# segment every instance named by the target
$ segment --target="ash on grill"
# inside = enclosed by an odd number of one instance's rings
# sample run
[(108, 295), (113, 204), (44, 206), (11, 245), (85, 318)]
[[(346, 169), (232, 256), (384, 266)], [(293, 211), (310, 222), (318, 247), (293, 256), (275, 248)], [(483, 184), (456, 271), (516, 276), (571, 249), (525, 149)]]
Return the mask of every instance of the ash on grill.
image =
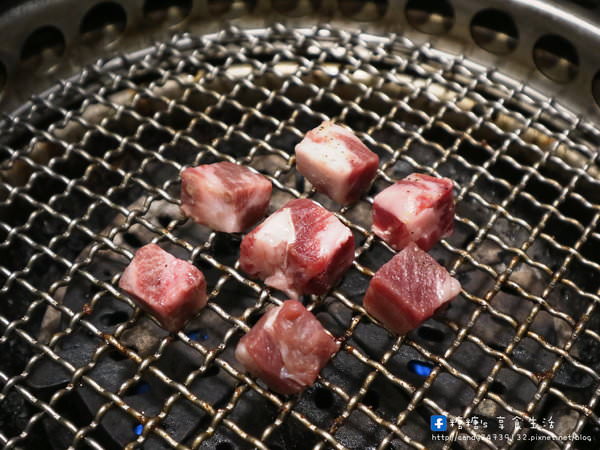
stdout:
[[(475, 436), (500, 431), (497, 416), (505, 416), (505, 432), (515, 435), (512, 418), (535, 417), (540, 427), (526, 432), (554, 436), (576, 432), (592, 436), (591, 449), (599, 443), (600, 315), (595, 309), (600, 281), (598, 220), (600, 191), (594, 146), (600, 144), (600, 131), (549, 102), (542, 102), (525, 86), (508, 85), (499, 75), (400, 38), (336, 32), (329, 28), (303, 33), (279, 26), (249, 34), (236, 29), (210, 39), (183, 37), (150, 49), (129, 68), (122, 59), (96, 64), (80, 77), (61, 84), (2, 123), (0, 214), (1, 350), (10, 357), (0, 359), (0, 443), (9, 447), (44, 445), (44, 434), (57, 449), (84, 444), (98, 449), (124, 446), (213, 448), (404, 447), (444, 446), (430, 440), (429, 415), (445, 414), (453, 419), (477, 416), (489, 422), (486, 431), (463, 423), (462, 432)], [(358, 242), (357, 261), (330, 296), (305, 298), (307, 305), (335, 336), (345, 336), (344, 345), (312, 388), (292, 399), (277, 397), (242, 373), (232, 354), (238, 340), (268, 304), (282, 301), (236, 270), (240, 236), (212, 232), (183, 218), (177, 204), (180, 171), (185, 166), (235, 159), (267, 174), (274, 184), (273, 211), (295, 196), (307, 195), (333, 211), (337, 207), (297, 175), (292, 150), (305, 132), (329, 117), (349, 125), (381, 157), (381, 170), (367, 199), (337, 211)], [(369, 233), (372, 195), (414, 170), (449, 177), (457, 181), (457, 231), (431, 253), (460, 279), (464, 292), (448, 309), (407, 336), (395, 339), (366, 316), (360, 302), (372, 273), (393, 255), (390, 249)], [(180, 333), (169, 336), (116, 289), (118, 277), (138, 246), (155, 241), (168, 251), (201, 267), (212, 292), (208, 307)], [(552, 416), (554, 427), (543, 426), (541, 419)], [(483, 437), (482, 443), (492, 448), (500, 444)], [(549, 445), (564, 447), (573, 443), (555, 441)]]

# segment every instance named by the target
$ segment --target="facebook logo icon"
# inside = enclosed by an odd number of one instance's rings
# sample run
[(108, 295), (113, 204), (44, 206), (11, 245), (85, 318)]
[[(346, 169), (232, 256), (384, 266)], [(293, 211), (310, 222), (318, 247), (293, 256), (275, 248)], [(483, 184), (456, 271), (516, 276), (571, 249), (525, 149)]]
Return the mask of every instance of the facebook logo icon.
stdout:
[(431, 431), (435, 431), (439, 432), (443, 431), (447, 431), (447, 417), (443, 415), (432, 415), (430, 419), (430, 427)]

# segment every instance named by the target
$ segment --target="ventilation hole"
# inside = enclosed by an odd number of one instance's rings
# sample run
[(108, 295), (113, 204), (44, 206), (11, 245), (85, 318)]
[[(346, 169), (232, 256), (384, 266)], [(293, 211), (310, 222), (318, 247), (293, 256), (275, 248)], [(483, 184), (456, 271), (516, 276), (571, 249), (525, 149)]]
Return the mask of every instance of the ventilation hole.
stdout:
[(407, 365), (410, 371), (420, 376), (425, 377), (429, 376), (433, 369), (432, 365), (428, 363), (416, 360), (410, 360)]
[(371, 21), (376, 20), (384, 16), (387, 8), (387, 0), (372, 0), (368, 1), (360, 0), (339, 0), (339, 6), (342, 14), (353, 19), (363, 21)]
[(373, 409), (377, 409), (379, 405), (379, 394), (375, 391), (371, 389), (368, 389), (363, 398), (362, 403), (372, 408)]
[(409, 0), (406, 6), (406, 16), (408, 21), (413, 27), (422, 32), (430, 34), (442, 34), (448, 32), (452, 27), (454, 23), (454, 12), (452, 6), (445, 0)]
[(233, 450), (235, 449), (234, 445), (229, 442), (225, 441), (223, 442), (218, 443), (215, 448), (217, 450)]
[(113, 326), (125, 322), (129, 319), (129, 314), (124, 311), (116, 311), (103, 315), (100, 319), (100, 323), (106, 326)]
[(244, 12), (252, 12), (255, 8), (257, 1), (258, 0), (208, 0), (208, 7), (209, 13), (211, 17), (223, 15), (234, 11), (239, 13), (243, 11)]
[(497, 381), (493, 381), (490, 385), (489, 387), (489, 391), (496, 394), (501, 395), (505, 393), (506, 392), (506, 388), (502, 383)]
[(147, 20), (155, 24), (165, 24), (174, 25), (181, 22), (189, 15), (192, 8), (192, 0), (146, 0), (144, 7), (144, 15)]
[(427, 340), (435, 342), (442, 342), (445, 336), (443, 332), (435, 328), (428, 326), (421, 326), (417, 332), (420, 337)]
[(161, 226), (165, 228), (169, 225), (172, 219), (171, 218), (171, 217), (164, 215), (162, 215), (158, 217), (158, 221)]
[(208, 8), (210, 16), (216, 16), (225, 14), (230, 11), (234, 0), (208, 0)]
[(123, 7), (113, 2), (104, 2), (96, 5), (89, 10), (85, 15), (80, 26), (80, 32), (84, 40), (90, 43), (95, 43), (99, 42), (108, 43), (113, 41), (126, 29), (127, 19), (126, 13)]
[(206, 378), (216, 376), (220, 373), (220, 369), (219, 367), (215, 365), (211, 365), (205, 372), (200, 375), (201, 377)]
[(592, 91), (593, 97), (599, 107), (600, 105), (600, 71), (595, 74), (595, 75), (592, 81)]
[(534, 47), (533, 54), (534, 61), (538, 69), (546, 76), (552, 80), (561, 83), (566, 83), (573, 80), (577, 75), (579, 67), (579, 58), (576, 49), (569, 41), (562, 37), (557, 35), (547, 35), (540, 38), (536, 43)]
[(39, 28), (30, 35), (25, 42), (21, 51), (21, 58), (22, 62), (33, 67), (46, 69), (55, 64), (60, 57), (64, 54), (66, 44), (65, 39), (61, 31), (57, 28), (53, 26), (46, 26)]
[(492, 53), (503, 55), (510, 53), (515, 50), (518, 42), (519, 34), (515, 24), (511, 16), (499, 10), (493, 9), (486, 9), (476, 14), (471, 23), (470, 29), (473, 40), (482, 48)]
[(134, 234), (133, 233), (125, 232), (123, 236), (123, 240), (129, 245), (134, 248), (138, 248), (144, 245), (142, 241)]
[(0, 93), (1, 93), (6, 85), (7, 79), (7, 72), (5, 66), (1, 61), (0, 63)]
[(274, 9), (278, 12), (288, 16), (295, 17), (307, 15), (313, 12), (316, 6), (314, 1), (304, 0), (272, 0), (272, 4)]
[(318, 387), (314, 393), (314, 401), (316, 406), (320, 409), (327, 409), (332, 407), (334, 402), (334, 398), (332, 392), (326, 388)]

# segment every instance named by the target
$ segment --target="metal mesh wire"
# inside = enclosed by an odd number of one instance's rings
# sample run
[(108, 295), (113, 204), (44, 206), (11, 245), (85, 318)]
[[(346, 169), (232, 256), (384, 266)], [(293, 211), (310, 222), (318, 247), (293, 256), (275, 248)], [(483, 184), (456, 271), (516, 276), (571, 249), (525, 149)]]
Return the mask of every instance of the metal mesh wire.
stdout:
[[(27, 299), (26, 307), (1, 310), (2, 345), (18, 340), (34, 355), (15, 371), (0, 370), (2, 401), (18, 393), (35, 411), (13, 434), (1, 429), (0, 442), (9, 449), (23, 445), (44, 419), (69, 434), (72, 446), (104, 447), (95, 430), (115, 411), (144, 426), (129, 446), (141, 446), (154, 439), (169, 447), (200, 448), (222, 429), (243, 445), (267, 448), (284, 422), (297, 421), (319, 448), (352, 446), (343, 436), (358, 417), (377, 431), (373, 447), (420, 448), (437, 444), (423, 439), (431, 433), (419, 413), (444, 414), (462, 426), (451, 431), (477, 437), (490, 449), (519, 444), (510, 418), (541, 419), (542, 406), (552, 399), (550, 412), (566, 418), (554, 428), (539, 423), (536, 433), (550, 437), (582, 431), (588, 423), (600, 425), (597, 409), (600, 386), (597, 358), (590, 349), (599, 349), (598, 314), (600, 185), (594, 146), (600, 141), (600, 130), (526, 87), (491, 70), (395, 35), (376, 36), (329, 29), (292, 30), (280, 25), (252, 32), (233, 28), (208, 37), (178, 36), (139, 55), (98, 62), (77, 77), (36, 98), (20, 113), (6, 118), (2, 126), (0, 208), (2, 302)], [(344, 311), (344, 345), (316, 382), (342, 406), (324, 424), (302, 407), (308, 393), (289, 399), (272, 394), (225, 357), (264, 306), (281, 300), (239, 271), (236, 259), (220, 257), (217, 248), (225, 237), (207, 231), (200, 240), (188, 239), (189, 222), (175, 214), (158, 223), (155, 210), (178, 204), (179, 173), (184, 167), (219, 160), (236, 160), (269, 175), (275, 190), (273, 209), (291, 198), (306, 195), (334, 210), (358, 239), (355, 263), (343, 283), (326, 297), (306, 299), (315, 312), (335, 306)], [(394, 253), (369, 232), (371, 195), (356, 205), (340, 209), (298, 181), (292, 149), (308, 129), (329, 118), (349, 125), (383, 160), (372, 193), (415, 170), (453, 178), (457, 193), (457, 231), (433, 252), (461, 280), (464, 290), (448, 311), (430, 322), (444, 331), (444, 342), (436, 346), (417, 332), (391, 340), (366, 314), (360, 301), (371, 274)], [(213, 314), (223, 332), (216, 341), (204, 344), (185, 333), (159, 336), (150, 353), (137, 352), (123, 337), (145, 316), (116, 287), (120, 271), (101, 277), (93, 269), (102, 255), (111, 254), (125, 265), (134, 253), (123, 237), (137, 226), (155, 243), (173, 246), (188, 260), (213, 273), (208, 307), (202, 314)], [(126, 392), (141, 379), (151, 376), (168, 391), (156, 413), (146, 413), (129, 402)], [(258, 433), (250, 434), (235, 417), (240, 400), (253, 396), (273, 408), (273, 420)], [(214, 367), (236, 383), (227, 400), (217, 406), (190, 387)], [(167, 418), (182, 402), (209, 417), (184, 443), (171, 433)], [(38, 364), (46, 359), (69, 375), (70, 382), (43, 397), (27, 383)], [(64, 400), (84, 386), (102, 399), (94, 415), (83, 427), (65, 411)], [(135, 365), (131, 376), (114, 388), (101, 384), (95, 374), (103, 360), (116, 351)], [(175, 377), (158, 367), (162, 357), (175, 342), (193, 352), (200, 362), (195, 370)], [(135, 311), (107, 332), (92, 320), (106, 297), (115, 298)], [(494, 440), (465, 419), (491, 410), (507, 417), (508, 440)], [(60, 352), (63, 342), (83, 331), (96, 343), (87, 360), (74, 364)], [(392, 386), (407, 400), (390, 415), (371, 400), (374, 384)], [(221, 303), (223, 288), (242, 284), (254, 300), (236, 311)], [(72, 309), (61, 298), (75, 283), (90, 287), (84, 308)], [(357, 344), (361, 332), (384, 334), (385, 350), (373, 353)], [(47, 309), (59, 312), (64, 324), (42, 338), (38, 329)], [(583, 389), (563, 389), (557, 382), (566, 367), (588, 381)], [(525, 345), (548, 363), (542, 372), (531, 369), (517, 357)], [(424, 378), (406, 375), (406, 353), (433, 367)], [(347, 359), (362, 367), (351, 389), (336, 373)], [(520, 403), (497, 386), (500, 378), (529, 388)], [(460, 355), (467, 353), (481, 362), (485, 377), (470, 373)], [(485, 331), (490, 322), (509, 337), (502, 343)], [(448, 386), (458, 386), (468, 401), (459, 400)], [(537, 325), (552, 323), (553, 339)], [(569, 448), (574, 442), (554, 440), (552, 446)], [(506, 308), (505, 299), (517, 299), (515, 308)]]

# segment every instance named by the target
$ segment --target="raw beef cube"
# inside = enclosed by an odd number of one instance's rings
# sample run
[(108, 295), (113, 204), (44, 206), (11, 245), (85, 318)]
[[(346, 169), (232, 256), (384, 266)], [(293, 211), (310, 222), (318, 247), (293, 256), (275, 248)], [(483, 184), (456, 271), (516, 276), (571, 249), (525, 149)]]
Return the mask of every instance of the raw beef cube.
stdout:
[(240, 250), (240, 267), (251, 276), (263, 279), (267, 285), (284, 291), (294, 299), (303, 294), (323, 294), (337, 282), (352, 263), (354, 255), (354, 238), (350, 230), (345, 226), (330, 212), (308, 199), (297, 199), (289, 202), (270, 216), (265, 221), (244, 237)]
[(332, 335), (324, 328), (311, 312), (307, 311), (301, 303), (295, 300), (287, 300), (280, 306), (269, 309), (245, 336), (241, 338), (235, 352), (236, 359), (252, 374), (260, 378), (273, 390), (283, 394), (291, 394), (296, 393), (313, 384), (319, 373), (339, 347)]
[(263, 176), (255, 173), (243, 166), (227, 162), (220, 162), (186, 169), (182, 173), (181, 201), (183, 213), (191, 218), (196, 222), (207, 226), (217, 231), (230, 232), (240, 232), (255, 224), (265, 213), (268, 207), (272, 189), (271, 182)]
[(173, 332), (178, 330), (201, 309), (206, 305), (207, 301), (205, 278), (200, 270), (188, 262), (177, 258), (154, 244), (149, 244), (138, 249), (132, 261), (127, 267), (120, 278), (119, 287), (129, 294), (136, 300), (140, 307), (154, 316), (166, 330)]
[(378, 169), (379, 159), (377, 155), (371, 151), (348, 129), (328, 121), (307, 133), (305, 138), (295, 147), (297, 170), (310, 181), (317, 191), (324, 193), (340, 204), (349, 204), (357, 201), (360, 197), (369, 187)]
[(431, 317), (438, 308), (453, 299), (461, 290), (460, 284), (456, 279), (452, 278), (445, 268), (440, 265), (429, 255), (412, 242), (406, 248), (397, 254), (377, 271), (373, 277), (363, 301), (364, 306), (369, 313), (380, 321), (390, 330), (399, 334), (404, 334), (420, 325), (424, 321)]
[(396, 250), (402, 249), (410, 242), (415, 242), (418, 246), (427, 251), (441, 239), (448, 236), (453, 232), (454, 224), (454, 201), (452, 192), (453, 182), (446, 178), (437, 178), (422, 174), (414, 173), (385, 189), (375, 197), (373, 208), (373, 232)]

